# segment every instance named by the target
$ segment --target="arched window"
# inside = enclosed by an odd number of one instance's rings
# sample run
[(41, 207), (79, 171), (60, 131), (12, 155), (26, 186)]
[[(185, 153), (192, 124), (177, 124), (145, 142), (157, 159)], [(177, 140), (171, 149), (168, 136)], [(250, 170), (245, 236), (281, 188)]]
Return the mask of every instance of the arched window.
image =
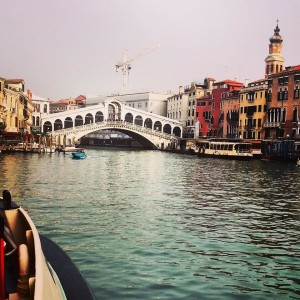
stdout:
[(44, 107), (43, 112), (46, 113), (47, 113), (47, 104), (44, 104)]
[(277, 99), (279, 100), (283, 100), (283, 92), (281, 87), (279, 90)]
[(291, 122), (298, 122), (298, 107), (294, 107), (293, 112), (293, 121)]
[(286, 100), (288, 99), (288, 91), (286, 87), (284, 90), (284, 94), (283, 99)]
[(299, 99), (299, 86), (295, 86), (294, 93), (294, 99)]

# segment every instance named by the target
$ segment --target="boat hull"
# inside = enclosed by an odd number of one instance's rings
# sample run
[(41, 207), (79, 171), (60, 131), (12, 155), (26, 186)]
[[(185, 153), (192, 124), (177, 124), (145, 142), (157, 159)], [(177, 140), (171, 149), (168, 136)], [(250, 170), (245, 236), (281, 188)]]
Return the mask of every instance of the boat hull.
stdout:
[(75, 159), (79, 159), (77, 160), (81, 159), (85, 159), (87, 157), (85, 153), (77, 152), (79, 153), (75, 152), (77, 153), (72, 153), (72, 158)]
[(213, 158), (220, 159), (237, 160), (241, 160), (246, 161), (254, 159), (252, 155), (245, 156), (247, 155), (228, 155), (216, 154), (200, 153), (199, 152), (198, 157), (203, 158)]

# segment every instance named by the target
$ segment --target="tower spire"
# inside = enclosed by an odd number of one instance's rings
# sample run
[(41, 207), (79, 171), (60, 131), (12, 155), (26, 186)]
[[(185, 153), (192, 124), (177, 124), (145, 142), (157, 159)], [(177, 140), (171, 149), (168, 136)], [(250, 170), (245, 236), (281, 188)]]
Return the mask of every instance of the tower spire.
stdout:
[(284, 66), (284, 59), (281, 53), (281, 51), (283, 46), (282, 44), (283, 40), (280, 34), (280, 29), (278, 25), (279, 21), (277, 17), (276, 24), (277, 22), (274, 32), (273, 36), (270, 37), (269, 52), (269, 54), (265, 60), (266, 64), (265, 78), (266, 77), (271, 74), (277, 73), (282, 71)]

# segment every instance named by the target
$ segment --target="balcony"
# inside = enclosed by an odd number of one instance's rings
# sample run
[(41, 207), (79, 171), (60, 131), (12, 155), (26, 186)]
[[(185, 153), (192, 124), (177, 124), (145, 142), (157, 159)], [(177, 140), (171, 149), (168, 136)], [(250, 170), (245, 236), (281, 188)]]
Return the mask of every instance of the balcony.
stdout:
[(260, 90), (268, 89), (268, 85), (266, 84), (260, 84), (262, 85), (250, 86), (246, 87), (242, 89), (241, 88), (241, 92), (257, 91)]
[(281, 126), (281, 122), (265, 122), (264, 125), (265, 128), (280, 128)]

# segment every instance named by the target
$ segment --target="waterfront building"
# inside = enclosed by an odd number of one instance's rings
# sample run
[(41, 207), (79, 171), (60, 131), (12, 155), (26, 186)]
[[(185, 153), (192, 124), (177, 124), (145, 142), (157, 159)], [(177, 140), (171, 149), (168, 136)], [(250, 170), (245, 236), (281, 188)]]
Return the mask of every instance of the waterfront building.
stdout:
[(203, 83), (196, 82), (192, 82), (190, 86), (186, 86), (185, 88), (185, 92), (188, 93), (188, 104), (187, 119), (186, 124), (184, 128), (184, 136), (189, 137), (197, 138), (199, 134), (199, 125), (197, 113), (197, 99), (201, 98), (202, 96), (206, 95), (207, 92), (211, 92), (212, 91), (214, 79), (212, 78), (205, 78)]
[(278, 23), (270, 40), (269, 49), (269, 56), (265, 59), (266, 65), (266, 72), (265, 76), (268, 80), (266, 120), (264, 124), (266, 138), (300, 138), (299, 109), (300, 66), (298, 65), (284, 68), (284, 59), (282, 55), (283, 40), (279, 30)]
[(50, 99), (48, 99), (32, 94), (30, 90), (27, 90), (27, 93), (28, 97), (32, 99), (33, 105), (32, 120), (32, 124), (31, 129), (32, 133), (38, 133), (42, 131), (41, 128), (41, 121), (43, 117), (44, 116), (50, 113)]
[(239, 98), (240, 100), (239, 107), (240, 111), (239, 118), (239, 137), (247, 139), (264, 139), (264, 124), (266, 116), (266, 101), (268, 90), (268, 79), (262, 79), (249, 83), (248, 86), (241, 89)]
[(226, 93), (223, 95), (223, 99), (221, 105), (222, 109), (221, 116), (221, 124), (223, 128), (223, 137), (228, 138), (238, 138), (239, 136), (239, 91), (237, 90), (233, 90), (233, 91)]
[[(239, 92), (242, 87), (244, 87), (243, 83), (235, 81), (229, 80), (225, 80), (213, 83), (213, 89), (211, 95), (210, 93), (197, 100), (198, 104), (197, 108), (199, 124), (199, 136), (210, 137), (224, 137), (223, 129), (224, 123), (224, 112), (222, 107), (223, 99), (232, 98), (236, 97), (236, 92)], [(229, 103), (225, 108), (229, 109)], [(226, 125), (227, 128), (227, 122)]]
[(4, 95), (5, 79), (1, 77), (0, 78), (0, 130), (1, 130), (5, 129), (6, 125), (7, 111), (7, 109), (4, 102)]
[(179, 86), (179, 92), (169, 97), (168, 96), (167, 105), (167, 117), (178, 121), (181, 122), (182, 126), (186, 127), (188, 116), (188, 110), (189, 94), (185, 91), (183, 86)]
[(57, 113), (78, 108), (78, 106), (75, 98), (71, 98), (70, 96), (70, 98), (53, 101), (50, 102), (50, 113)]
[(300, 65), (288, 67), (285, 70), (275, 74), (270, 74), (268, 77), (268, 87), (269, 85), (267, 103), (267, 118), (265, 124), (265, 135), (269, 138), (300, 138), (300, 101), (299, 97), (300, 79)]
[(197, 100), (203, 96), (208, 92), (211, 92), (214, 80), (215, 79), (209, 78), (205, 78), (203, 83), (192, 82), (190, 86), (179, 86), (179, 93), (172, 96), (168, 98), (167, 113), (167, 117), (174, 119), (180, 122), (183, 126), (183, 137), (190, 138), (197, 138), (199, 133), (199, 125), (197, 113)]
[(212, 94), (209, 91), (206, 95), (201, 97), (202, 98), (197, 99), (197, 113), (196, 113), (198, 117), (197, 126), (198, 136), (201, 137), (206, 137), (210, 135), (211, 115), (211, 108), (213, 100)]
[(11, 133), (19, 133), (22, 137), (25, 134), (31, 134), (32, 117), (33, 105), (31, 100), (24, 92), (25, 83), (23, 79), (6, 79), (4, 83), (4, 89), (3, 94), (4, 94), (2, 106), (3, 106), (7, 113), (6, 112), (5, 128), (3, 128), (3, 135)]

